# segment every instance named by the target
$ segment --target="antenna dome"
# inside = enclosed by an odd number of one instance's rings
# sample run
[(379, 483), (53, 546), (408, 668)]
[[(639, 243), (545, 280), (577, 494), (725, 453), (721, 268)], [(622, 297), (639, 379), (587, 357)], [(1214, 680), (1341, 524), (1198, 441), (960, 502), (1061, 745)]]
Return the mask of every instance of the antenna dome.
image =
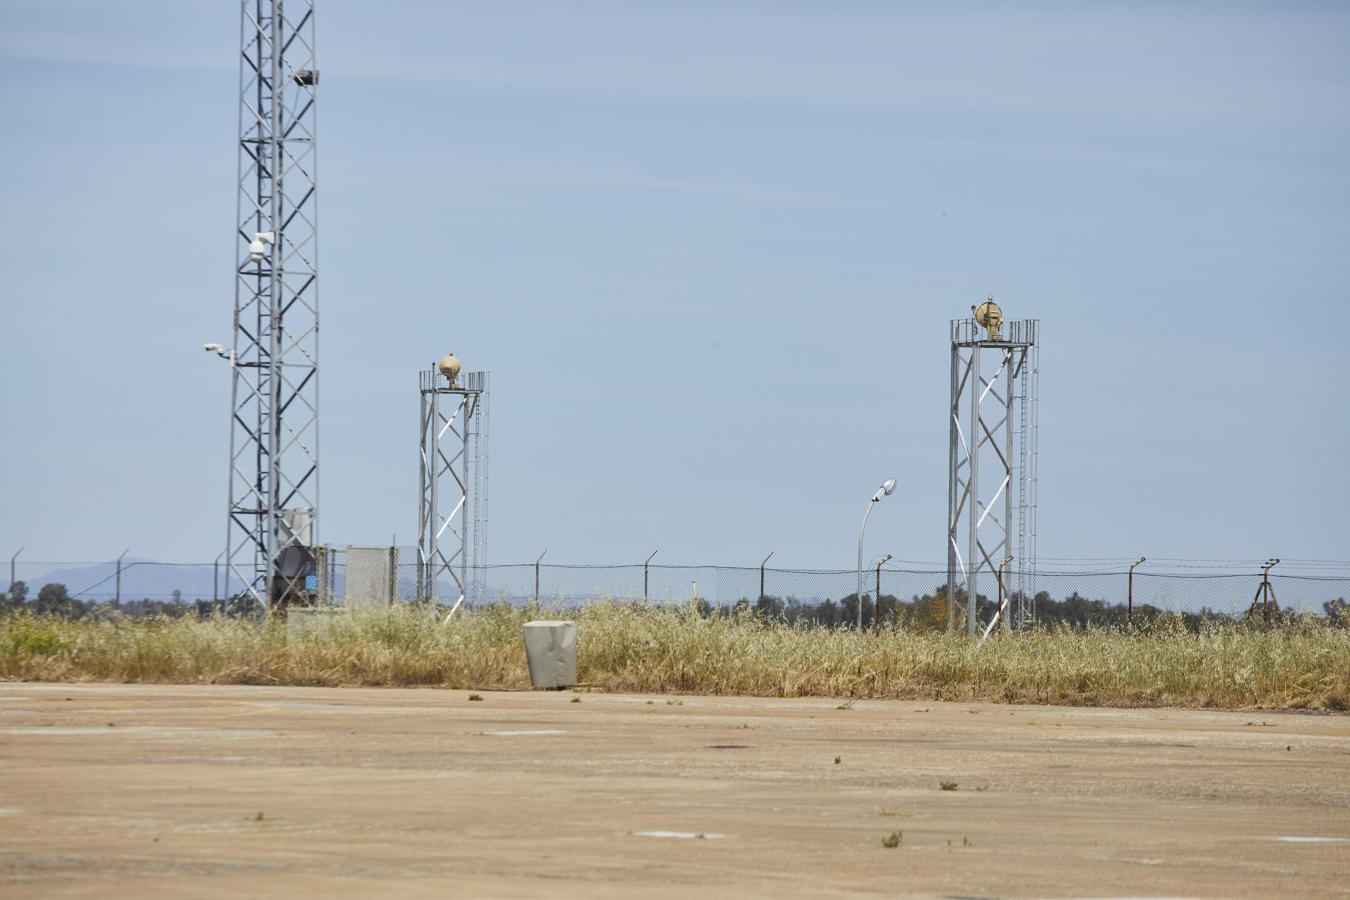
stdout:
[(987, 331), (991, 340), (1001, 340), (1000, 330), (1004, 320), (1001, 308), (993, 300), (992, 294), (986, 301), (974, 309), (974, 317), (977, 323)]
[(461, 364), (457, 357), (452, 353), (448, 353), (439, 361), (438, 366), (440, 373), (448, 379), (453, 385), (461, 369)]

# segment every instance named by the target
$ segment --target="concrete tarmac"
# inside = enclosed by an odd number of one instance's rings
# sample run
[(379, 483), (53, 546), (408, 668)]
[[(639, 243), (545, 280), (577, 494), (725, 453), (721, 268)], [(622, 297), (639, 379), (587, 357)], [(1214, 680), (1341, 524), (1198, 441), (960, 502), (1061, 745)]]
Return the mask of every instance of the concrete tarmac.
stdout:
[(479, 692), (438, 690), (0, 683), (0, 897), (741, 897), (745, 896), (1092, 897), (1350, 896), (1350, 716), (1293, 713), (1041, 707), (813, 699)]

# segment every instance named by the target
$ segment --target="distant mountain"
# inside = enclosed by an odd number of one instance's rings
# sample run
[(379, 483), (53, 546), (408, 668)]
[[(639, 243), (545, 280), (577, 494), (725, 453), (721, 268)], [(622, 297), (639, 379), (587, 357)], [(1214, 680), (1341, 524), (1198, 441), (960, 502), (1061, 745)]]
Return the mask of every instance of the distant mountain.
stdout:
[[(181, 565), (128, 557), (122, 563), (121, 596), (123, 601), (143, 599), (169, 600), (175, 590), (181, 591), (183, 600), (211, 599), (213, 595), (213, 564)], [(42, 586), (49, 583), (63, 583), (72, 595), (84, 600), (112, 600), (116, 595), (116, 562), (54, 569), (38, 577), (25, 579), (30, 599), (34, 598)], [(223, 593), (224, 570), (222, 565), (221, 576)]]

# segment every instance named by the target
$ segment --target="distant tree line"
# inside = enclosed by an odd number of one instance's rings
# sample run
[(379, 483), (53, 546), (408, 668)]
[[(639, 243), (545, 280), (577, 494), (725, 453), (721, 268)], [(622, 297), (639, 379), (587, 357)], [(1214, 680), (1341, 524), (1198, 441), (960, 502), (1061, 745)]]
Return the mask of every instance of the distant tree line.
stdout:
[(82, 600), (70, 594), (66, 585), (58, 583), (44, 584), (35, 597), (30, 598), (27, 583), (16, 580), (5, 594), (0, 594), (0, 612), (23, 612), (43, 616), (57, 616), (69, 619), (95, 618), (99, 619), (164, 617), (171, 618), (197, 617), (208, 618), (220, 612), (236, 615), (255, 615), (260, 611), (250, 595), (232, 598), (225, 604), (204, 600), (184, 600), (181, 591), (175, 590), (168, 600), (145, 598), (120, 602), (116, 600), (102, 601)]
[[(743, 597), (733, 605), (716, 607), (701, 598), (697, 602), (700, 613), (705, 616), (753, 615), (761, 619), (831, 628), (855, 628), (857, 623), (859, 598), (855, 592), (836, 601), (804, 602), (794, 597), (763, 596), (754, 601)], [(881, 595), (878, 607), (869, 593), (861, 596), (863, 628), (873, 628), (879, 614), (882, 626), (899, 626), (912, 630), (938, 631), (948, 628), (949, 605), (946, 585), (942, 584), (926, 595), (914, 595), (908, 602), (889, 594)], [(1079, 630), (1091, 627), (1125, 627), (1130, 615), (1127, 604), (1086, 598), (1075, 592), (1061, 600), (1054, 600), (1045, 590), (1034, 594), (1035, 624), (1045, 627), (1065, 626)], [(1204, 622), (1237, 623), (1246, 618), (1206, 608), (1193, 612), (1172, 613), (1147, 603), (1134, 605), (1133, 622), (1141, 627), (1171, 614), (1190, 630), (1198, 630)], [(1343, 597), (1323, 603), (1323, 619), (1327, 625), (1350, 628), (1350, 605)], [(981, 593), (976, 596), (977, 619), (988, 624), (998, 605)], [(963, 613), (966, 597), (964, 591), (957, 591), (957, 617)], [(1021, 596), (1015, 592), (1010, 601), (1015, 603)]]

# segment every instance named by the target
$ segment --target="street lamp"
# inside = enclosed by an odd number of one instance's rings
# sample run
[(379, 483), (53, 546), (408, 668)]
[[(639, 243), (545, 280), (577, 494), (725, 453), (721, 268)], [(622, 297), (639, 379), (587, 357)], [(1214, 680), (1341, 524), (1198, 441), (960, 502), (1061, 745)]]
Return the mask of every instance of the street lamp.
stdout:
[(860, 633), (862, 629), (863, 556), (863, 547), (866, 524), (872, 508), (877, 503), (885, 496), (892, 494), (896, 485), (896, 480), (892, 478), (887, 478), (870, 499), (867, 505), (863, 519), (858, 543), (856, 604), (857, 608), (857, 627)]

